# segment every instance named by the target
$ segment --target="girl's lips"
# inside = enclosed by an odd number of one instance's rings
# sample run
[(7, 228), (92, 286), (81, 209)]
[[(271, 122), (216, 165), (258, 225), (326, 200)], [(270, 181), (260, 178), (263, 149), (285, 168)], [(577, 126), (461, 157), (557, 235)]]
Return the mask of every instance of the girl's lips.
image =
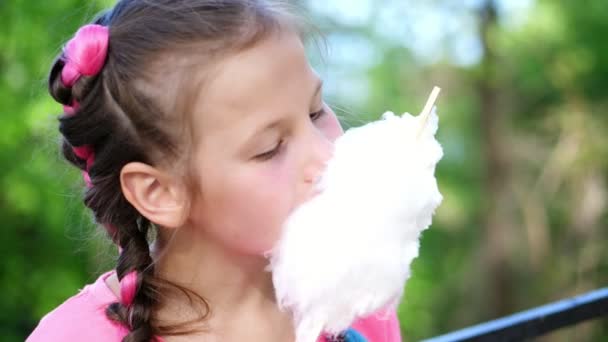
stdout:
[(316, 186), (314, 187), (313, 187), (306, 199), (305, 202), (309, 201), (319, 195), (324, 191)]
[(321, 184), (322, 179), (322, 175), (320, 175), (315, 178), (315, 179), (312, 186), (310, 198), (316, 197), (317, 195), (321, 194), (324, 190)]
[(317, 189), (313, 190), (313, 191), (310, 197), (311, 198), (313, 198), (319, 195), (324, 191), (320, 189)]

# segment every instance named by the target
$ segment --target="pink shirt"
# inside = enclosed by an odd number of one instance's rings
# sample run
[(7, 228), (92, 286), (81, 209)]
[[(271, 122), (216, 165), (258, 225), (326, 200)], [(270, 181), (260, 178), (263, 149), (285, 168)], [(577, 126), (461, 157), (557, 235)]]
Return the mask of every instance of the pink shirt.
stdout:
[[(57, 341), (120, 342), (127, 332), (124, 327), (111, 321), (106, 317), (105, 310), (108, 305), (117, 301), (117, 298), (108, 286), (104, 280), (115, 272), (111, 271), (100, 276), (95, 283), (88, 285), (76, 295), (72, 297), (42, 318), (37, 327), (27, 339), (26, 342)], [(351, 326), (371, 342), (401, 342), (399, 323), (395, 314), (392, 312), (388, 315), (381, 316), (380, 314), (372, 315), (367, 318), (358, 320)], [(325, 342), (324, 338), (320, 337), (318, 342)]]

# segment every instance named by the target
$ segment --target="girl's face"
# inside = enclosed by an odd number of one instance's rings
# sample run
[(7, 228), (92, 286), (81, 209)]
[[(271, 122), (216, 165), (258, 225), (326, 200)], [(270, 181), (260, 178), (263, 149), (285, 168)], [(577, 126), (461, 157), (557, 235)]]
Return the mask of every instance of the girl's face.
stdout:
[(334, 140), (344, 132), (334, 113), (323, 101), (321, 82), (308, 63), (302, 43), (296, 34), (281, 33), (270, 37), (244, 51), (224, 59), (203, 90), (195, 109), (194, 128), (196, 144), (193, 159), (199, 188), (192, 204), (190, 218), (193, 224), (204, 233), (205, 237), (221, 244), (234, 252), (258, 255), (271, 249), (279, 237), (282, 225), (292, 210), (313, 195), (315, 181), (332, 153)]

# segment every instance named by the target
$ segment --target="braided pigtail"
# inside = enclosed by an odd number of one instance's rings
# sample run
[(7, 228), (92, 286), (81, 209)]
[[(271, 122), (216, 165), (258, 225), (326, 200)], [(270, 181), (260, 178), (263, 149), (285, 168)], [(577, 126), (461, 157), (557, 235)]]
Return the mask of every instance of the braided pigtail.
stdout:
[[(87, 187), (84, 196), (84, 204), (94, 212), (95, 220), (103, 226), (112, 240), (121, 250), (116, 269), (121, 291), (120, 300), (106, 307), (106, 315), (126, 328), (128, 332), (123, 341), (136, 342), (152, 341), (161, 334), (184, 334), (194, 331), (187, 326), (195, 320), (171, 325), (161, 325), (154, 316), (161, 300), (170, 292), (186, 294), (190, 300), (197, 299), (204, 309), (198, 319), (204, 318), (209, 312), (207, 303), (202, 297), (184, 288), (157, 277), (150, 251), (150, 238), (156, 234), (154, 225), (137, 211), (127, 200), (121, 191), (120, 172), (123, 166), (130, 162), (153, 163), (142, 146), (146, 145), (173, 151), (175, 145), (168, 133), (155, 126), (154, 122), (162, 122), (163, 112), (137, 90), (128, 87), (122, 79), (125, 75), (112, 60), (109, 45), (99, 44), (99, 39), (109, 38), (109, 30), (99, 24), (85, 25), (67, 45), (75, 48), (67, 49), (57, 58), (49, 76), (49, 91), (55, 100), (64, 105), (64, 113), (59, 118), (59, 130), (62, 135), (62, 152), (66, 160), (82, 170)], [(88, 65), (91, 56), (107, 60), (102, 67), (92, 70)], [(144, 111), (148, 119), (133, 116)], [(90, 34), (94, 29), (101, 37)], [(74, 49), (82, 56), (74, 56)]]
[(139, 139), (130, 125), (124, 125), (125, 116), (116, 112), (117, 104), (111, 93), (105, 90), (104, 82), (109, 76), (102, 70), (108, 51), (109, 31), (107, 27), (95, 24), (85, 26), (78, 31), (74, 38), (67, 43), (66, 47), (53, 66), (49, 78), (49, 90), (52, 96), (64, 106), (64, 113), (60, 118), (59, 130), (62, 134), (62, 153), (67, 160), (82, 170), (87, 187), (84, 202), (94, 212), (96, 221), (103, 225), (111, 238), (121, 249), (116, 269), (121, 289), (121, 299), (107, 308), (106, 313), (108, 317), (124, 325), (130, 331), (122, 341), (151, 341), (157, 332), (151, 324), (153, 312), (159, 301), (157, 285), (160, 281), (154, 279), (154, 264), (149, 251), (148, 234), (152, 226), (151, 222), (141, 216), (121, 193), (119, 174), (122, 166), (131, 161), (149, 162), (142, 150)]

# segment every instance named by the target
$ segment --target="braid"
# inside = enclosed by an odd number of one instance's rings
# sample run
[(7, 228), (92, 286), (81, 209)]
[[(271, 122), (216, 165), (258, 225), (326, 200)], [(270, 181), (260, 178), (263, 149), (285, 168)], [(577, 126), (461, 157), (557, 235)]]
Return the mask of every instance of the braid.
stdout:
[[(71, 106), (75, 111), (65, 113), (59, 117), (59, 130), (62, 135), (62, 152), (65, 159), (83, 171), (90, 179), (90, 183), (85, 192), (84, 204), (93, 211), (96, 221), (102, 224), (113, 241), (120, 246), (122, 250), (117, 263), (116, 272), (122, 287), (128, 292), (133, 293), (132, 299), (113, 303), (107, 307), (106, 314), (109, 318), (125, 326), (129, 332), (122, 341), (140, 342), (152, 340), (157, 333), (151, 323), (154, 309), (158, 306), (158, 280), (154, 280), (154, 266), (149, 249), (148, 234), (153, 225), (128, 202), (120, 190), (120, 169), (129, 162), (137, 161), (149, 163), (141, 146), (137, 131), (121, 107), (105, 85), (113, 76), (105, 70), (94, 76), (81, 76), (72, 86), (66, 86), (61, 79), (66, 57), (62, 54), (57, 58), (49, 76), (49, 91), (54, 99), (65, 106)], [(95, 154), (94, 160), (84, 160), (77, 154), (80, 146), (88, 146)], [(133, 275), (134, 282), (125, 281), (128, 275)]]
[[(158, 305), (158, 289), (153, 280), (154, 274), (154, 265), (149, 252), (148, 242), (146, 236), (151, 225), (149, 221), (143, 219), (135, 221), (129, 226), (122, 226), (119, 233), (119, 239), (123, 249), (118, 260), (116, 271), (121, 285), (121, 293), (129, 292), (134, 293), (132, 298), (121, 298), (121, 302), (112, 303), (106, 310), (108, 317), (127, 326), (130, 332), (123, 340), (124, 342), (145, 341), (150, 341), (157, 333), (151, 325), (153, 311)], [(135, 282), (126, 281), (128, 276), (134, 274)]]
[[(49, 79), (49, 91), (55, 100), (66, 106), (76, 104), (74, 113), (65, 113), (59, 117), (59, 130), (62, 135), (62, 152), (66, 160), (88, 174), (91, 182), (85, 191), (84, 204), (92, 210), (96, 221), (102, 225), (113, 242), (120, 246), (121, 252), (117, 262), (116, 271), (121, 287), (121, 293), (132, 293), (131, 299), (114, 302), (105, 309), (107, 317), (126, 327), (129, 332), (124, 338), (125, 342), (149, 342), (162, 333), (181, 334), (192, 332), (188, 325), (207, 316), (209, 310), (205, 300), (193, 292), (155, 276), (154, 262), (150, 254), (148, 238), (154, 226), (131, 205), (121, 191), (120, 172), (123, 166), (130, 162), (152, 163), (142, 147), (144, 143), (138, 132), (147, 132), (149, 136), (146, 140), (149, 144), (171, 150), (176, 150), (169, 135), (153, 124), (156, 120), (149, 119), (156, 117), (160, 119), (162, 112), (150, 101), (146, 101), (146, 97), (135, 89), (126, 87), (115, 73), (110, 72), (108, 65), (99, 75), (82, 77), (71, 87), (66, 87), (61, 80), (62, 68), (66, 65), (61, 55), (52, 67)], [(160, 304), (160, 287), (165, 291), (176, 290), (198, 300), (204, 308), (200, 317), (191, 321), (164, 327), (156, 323), (154, 313)], [(90, 165), (75, 152), (81, 146), (89, 146), (96, 156)], [(134, 108), (144, 109), (148, 117), (135, 120), (128, 114), (138, 113)], [(128, 281), (132, 275), (133, 281)]]

